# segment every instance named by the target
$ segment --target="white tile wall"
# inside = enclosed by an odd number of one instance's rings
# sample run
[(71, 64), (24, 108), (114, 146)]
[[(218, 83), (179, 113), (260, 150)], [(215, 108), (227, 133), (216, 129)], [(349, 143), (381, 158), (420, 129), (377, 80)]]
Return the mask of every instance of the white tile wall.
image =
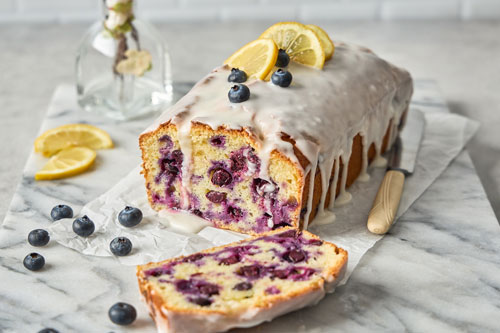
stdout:
[[(154, 21), (167, 22), (232, 21), (264, 20), (269, 21), (283, 20), (324, 21), (359, 20), (441, 20), (445, 19), (460, 20), (487, 19), (500, 19), (500, 0), (137, 0), (137, 15)], [(99, 18), (99, 8), (101, 0), (0, 0), (0, 22), (55, 22), (92, 21)]]

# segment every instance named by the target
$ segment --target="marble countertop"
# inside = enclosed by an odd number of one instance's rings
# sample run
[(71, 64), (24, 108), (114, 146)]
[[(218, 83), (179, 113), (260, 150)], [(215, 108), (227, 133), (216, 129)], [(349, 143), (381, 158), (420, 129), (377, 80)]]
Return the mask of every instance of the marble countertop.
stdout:
[[(329, 319), (317, 317), (318, 327), (304, 327), (304, 331), (319, 331), (326, 322), (331, 323), (331, 331), (500, 331), (500, 323), (494, 319), (500, 317), (500, 244), (498, 240), (500, 229), (468, 153), (464, 151), (399, 221), (387, 236), (364, 256), (348, 283), (319, 305), (333, 310)], [(100, 332), (120, 329), (108, 322), (103, 313), (114, 299), (138, 304), (133, 267), (123, 266), (112, 258), (86, 257), (53, 243), (44, 250), (48, 263), (43, 274), (28, 274), (20, 262), (28, 249), (24, 235), (6, 231), (0, 239), (0, 281), (12, 281), (7, 288), (0, 288), (0, 332), (36, 331), (45, 326), (55, 326), (62, 331)], [(496, 132), (492, 129), (494, 121), (495, 81), (493, 70), (484, 73), (480, 63), (477, 71), (466, 70), (460, 62), (479, 63), (483, 54), (472, 46), (485, 47), (473, 35), (479, 31), (491, 31), (485, 38), (493, 43), (493, 29), (498, 26), (483, 23), (463, 25), (450, 23), (435, 27), (441, 35), (432, 35), (429, 25), (370, 24), (333, 26), (327, 29), (347, 38), (370, 46), (387, 58), (410, 69), (414, 75), (437, 78), (451, 104), (451, 109), (484, 122), (484, 128), (471, 145), (471, 152), (482, 151), (492, 159), (484, 165), (493, 168), (495, 161), (488, 149), (500, 144), (498, 140), (485, 146), (478, 138), (493, 140)], [(5, 156), (13, 156), (2, 163), (0, 217), (2, 221), (17, 183), (21, 178), (21, 171), (54, 88), (62, 81), (71, 81), (73, 56), (68, 50), (68, 45), (75, 45), (84, 28), (80, 26), (49, 26), (2, 28), (0, 38), (13, 46), (0, 55), (0, 68), (4, 72), (0, 93), (4, 108), (0, 111), (5, 130), (0, 133), (0, 139), (8, 143)], [(175, 78), (180, 81), (195, 80), (224, 58), (242, 40), (248, 40), (266, 25), (240, 25), (232, 29), (222, 25), (195, 31), (191, 25), (162, 26), (172, 47)], [(38, 193), (26, 192), (15, 196), (9, 223), (20, 223), (26, 231), (48, 224), (48, 209), (61, 200), (56, 191), (42, 188)], [(81, 205), (106, 189), (80, 185), (66, 200)], [(140, 306), (138, 321), (130, 328), (122, 331), (151, 332), (153, 327), (144, 308)], [(281, 322), (301, 328), (304, 316), (316, 316), (312, 308), (286, 316)], [(435, 47), (436, 63), (416, 64), (425, 56), (431, 57), (429, 44), (417, 44), (426, 40)], [(466, 71), (469, 75), (465, 88), (458, 82), (450, 83)], [(448, 51), (439, 52), (443, 40), (455, 42)], [(228, 32), (227, 41), (215, 43), (212, 36), (222, 36)], [(446, 61), (455, 62), (455, 71), (445, 72)], [(483, 79), (487, 81), (492, 92), (480, 91)], [(489, 185), (499, 180), (486, 171), (486, 179)], [(200, 47), (206, 49), (203, 59), (196, 58)], [(29, 188), (31, 180), (23, 178), (21, 186)], [(445, 74), (451, 75), (443, 86), (440, 77)], [(450, 60), (450, 54), (456, 51), (458, 56)], [(115, 182), (121, 176), (117, 174), (109, 182)], [(201, 44), (188, 42), (197, 37)], [(499, 44), (488, 45), (489, 52)], [(263, 325), (259, 329), (264, 331), (271, 326)], [(33, 88), (28, 92), (22, 89), (28, 86)], [(397, 35), (401, 46), (397, 47)], [(137, 161), (129, 161), (131, 167)]]

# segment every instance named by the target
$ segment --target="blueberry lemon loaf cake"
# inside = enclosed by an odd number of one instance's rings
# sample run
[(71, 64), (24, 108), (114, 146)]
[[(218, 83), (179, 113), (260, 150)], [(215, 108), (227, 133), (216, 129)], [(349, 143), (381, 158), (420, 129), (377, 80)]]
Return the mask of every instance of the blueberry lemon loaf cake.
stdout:
[(347, 253), (342, 249), (321, 240), (316, 236), (308, 232), (290, 228), (273, 231), (236, 243), (210, 249), (185, 257), (176, 258), (157, 263), (152, 263), (138, 267), (137, 273), (140, 289), (151, 315), (155, 321), (159, 332), (218, 332), (227, 330), (233, 327), (250, 327), (278, 316), (318, 302), (324, 297), (326, 292), (331, 292), (342, 277), (347, 263)]
[(314, 217), (350, 198), (346, 189), (358, 178), (368, 179), (367, 166), (390, 147), (407, 110), (412, 92), (412, 81), (408, 72), (390, 64), (367, 49), (342, 43), (333, 44), (322, 30), (297, 23), (279, 23), (270, 28), (258, 39), (246, 45), (195, 85), (189, 93), (167, 111), (140, 136), (144, 173), (150, 205), (156, 210), (168, 209), (186, 211), (210, 221), (214, 226), (250, 234), (256, 234), (287, 226), (305, 228)]

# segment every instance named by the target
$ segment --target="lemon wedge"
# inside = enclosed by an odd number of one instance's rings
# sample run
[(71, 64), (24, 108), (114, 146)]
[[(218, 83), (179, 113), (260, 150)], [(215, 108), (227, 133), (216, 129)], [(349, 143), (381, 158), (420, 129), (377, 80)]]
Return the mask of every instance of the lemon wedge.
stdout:
[(42, 153), (44, 156), (49, 157), (63, 149), (74, 146), (82, 146), (94, 149), (104, 149), (113, 147), (113, 143), (108, 133), (94, 126), (86, 124), (68, 124), (46, 131), (35, 140), (34, 148), (36, 152)]
[(285, 50), (292, 60), (299, 63), (317, 68), (322, 70), (325, 59), (325, 53), (319, 38), (313, 30), (302, 24), (297, 22), (282, 22), (273, 25), (264, 32), (259, 38), (273, 39), (279, 49)]
[(69, 177), (83, 172), (91, 166), (95, 160), (96, 156), (96, 152), (90, 148), (82, 147), (71, 147), (59, 151), (56, 155), (52, 156), (42, 169), (35, 174), (35, 180), (49, 180)]
[(237, 68), (244, 71), (247, 75), (248, 78), (265, 79), (275, 64), (278, 56), (278, 49), (275, 43), (270, 39), (257, 39), (245, 45), (223, 62), (233, 68)]
[(328, 60), (333, 56), (334, 52), (334, 45), (328, 34), (321, 28), (319, 26), (311, 24), (309, 24), (305, 26), (307, 27), (314, 31), (319, 38), (321, 44), (325, 54), (325, 60)]

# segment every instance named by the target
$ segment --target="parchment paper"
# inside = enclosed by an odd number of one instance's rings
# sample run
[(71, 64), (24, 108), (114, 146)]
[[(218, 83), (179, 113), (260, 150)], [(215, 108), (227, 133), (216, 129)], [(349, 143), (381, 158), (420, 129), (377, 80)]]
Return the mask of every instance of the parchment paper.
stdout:
[[(169, 218), (163, 217), (149, 207), (145, 190), (144, 181), (138, 166), (111, 189), (85, 206), (77, 216), (87, 215), (95, 222), (96, 230), (92, 236), (85, 238), (77, 236), (72, 230), (73, 219), (65, 219), (54, 222), (49, 228), (52, 238), (61, 244), (87, 255), (104, 256), (112, 256), (109, 247), (110, 240), (118, 236), (126, 236), (132, 241), (133, 251), (128, 256), (116, 258), (125, 265), (134, 265), (161, 260), (176, 256), (189, 254), (214, 246), (226, 244), (248, 236), (207, 226), (197, 233), (191, 233), (171, 227)], [(461, 116), (440, 112), (425, 112), (426, 127), (414, 174), (407, 179), (398, 212), (399, 218), (410, 206), (431, 184), (439, 176), (462, 149), (478, 128), (478, 124)], [(313, 222), (309, 230), (325, 240), (330, 241), (347, 250), (350, 255), (346, 274), (341, 284), (345, 283), (363, 255), (383, 236), (371, 234), (366, 227), (367, 216), (385, 171), (384, 168), (370, 168), (371, 179), (367, 182), (356, 182), (349, 190), (353, 198), (351, 202), (335, 209), (336, 220), (332, 223), (315, 226)], [(135, 228), (124, 228), (117, 220), (118, 213), (127, 205), (137, 207), (142, 210), (145, 219)]]

